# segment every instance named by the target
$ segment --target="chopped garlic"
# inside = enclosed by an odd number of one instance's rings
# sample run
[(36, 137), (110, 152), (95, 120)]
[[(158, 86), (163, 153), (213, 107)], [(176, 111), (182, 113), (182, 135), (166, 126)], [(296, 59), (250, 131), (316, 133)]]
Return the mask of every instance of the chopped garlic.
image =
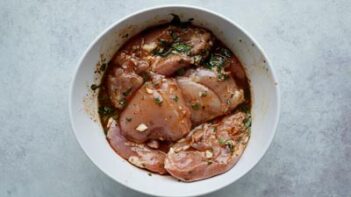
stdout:
[(137, 131), (142, 132), (148, 129), (148, 128), (145, 124), (141, 123), (141, 125), (140, 123), (136, 129)]
[(148, 88), (146, 88), (146, 92), (149, 94), (152, 94), (153, 92), (153, 90)]
[(243, 102), (245, 100), (244, 95), (244, 93), (242, 89), (238, 90), (240, 91), (235, 91), (233, 97), (232, 95), (233, 100), (240, 102)]
[(211, 151), (207, 150), (206, 150), (205, 154), (206, 158), (212, 158), (213, 157), (213, 153)]
[(147, 145), (148, 146), (151, 148), (156, 149), (160, 148), (159, 147), (159, 142), (156, 140), (152, 140), (148, 142)]
[(196, 63), (195, 62), (194, 58), (191, 58), (190, 63), (192, 64)]
[(131, 47), (133, 48), (131, 49), (135, 50), (139, 48), (139, 46), (135, 45)]
[(174, 152), (176, 153), (187, 150), (190, 148), (190, 145), (185, 145), (183, 146), (174, 148), (173, 151)]
[(140, 160), (141, 159), (136, 156), (132, 156), (128, 158), (128, 161), (134, 165), (141, 168), (144, 168), (144, 166), (143, 162)]
[(114, 120), (111, 116), (108, 120), (107, 127), (108, 129), (113, 125), (111, 124), (115, 121)]
[(148, 44), (144, 44), (142, 48), (147, 51), (150, 52), (156, 48), (157, 46), (158, 45), (154, 42), (152, 42)]
[(171, 147), (169, 150), (168, 154), (170, 154), (175, 153), (174, 148)]

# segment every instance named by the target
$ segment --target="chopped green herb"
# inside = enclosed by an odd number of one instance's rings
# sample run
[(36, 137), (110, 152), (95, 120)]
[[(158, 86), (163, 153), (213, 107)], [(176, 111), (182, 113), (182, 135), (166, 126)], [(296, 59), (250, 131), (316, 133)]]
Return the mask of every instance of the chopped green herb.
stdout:
[(232, 140), (227, 140), (226, 139), (225, 144), (230, 150), (232, 153), (234, 150), (234, 144)]
[(194, 64), (197, 65), (201, 64), (202, 60), (202, 56), (201, 55), (197, 55), (193, 57)]
[(152, 54), (156, 56), (166, 57), (174, 51), (178, 52), (179, 53), (189, 53), (192, 47), (183, 43), (180, 43), (178, 39), (172, 43), (168, 41), (162, 39), (158, 42), (160, 42), (159, 47), (158, 47), (152, 51)]
[(224, 145), (226, 140), (222, 139), (224, 138), (220, 138), (219, 137), (218, 142), (220, 145)]
[(221, 72), (220, 71), (217, 75), (218, 80), (220, 81), (224, 81), (228, 79), (229, 79), (229, 75), (227, 74), (225, 74)]
[(212, 68), (217, 67), (222, 67), (224, 65), (225, 59), (225, 58), (219, 55), (217, 55), (211, 54), (209, 61), (207, 62), (207, 66), (212, 69)]
[(210, 165), (214, 162), (212, 160), (208, 160), (207, 163), (209, 165)]
[(152, 50), (151, 53), (155, 56), (161, 56), (162, 57), (163, 56), (164, 48), (156, 48)]
[(159, 47), (158, 47), (152, 51), (152, 54), (158, 56), (165, 57), (167, 56), (174, 51), (181, 53), (186, 53), (190, 52), (191, 48), (190, 46), (179, 42), (180, 40), (176, 33), (172, 32), (171, 35), (173, 40), (172, 42), (162, 39), (159, 40)]
[(129, 122), (133, 119), (128, 117), (127, 117), (126, 120), (128, 122)]
[(225, 48), (221, 48), (220, 53), (221, 51), (222, 56), (223, 54), (224, 56), (229, 58), (232, 57), (232, 53), (229, 49)]
[(100, 85), (93, 84), (89, 87), (94, 91), (100, 87)]
[(133, 88), (131, 88), (127, 89), (125, 92), (121, 93), (123, 94), (123, 96), (127, 97), (130, 93), (132, 89)]
[(171, 98), (176, 102), (177, 102), (179, 98), (177, 97), (179, 96), (175, 95)]
[(169, 55), (172, 51), (172, 48), (166, 48), (168, 49), (162, 48), (157, 48), (153, 50), (152, 53), (153, 55), (158, 56), (165, 57)]
[(195, 110), (199, 110), (201, 107), (199, 103), (195, 103), (191, 105), (192, 109)]
[(157, 97), (158, 98), (154, 98), (154, 101), (156, 104), (161, 106), (163, 101), (159, 98)]
[(247, 116), (244, 121), (244, 124), (246, 128), (250, 128), (252, 123), (252, 120), (250, 112), (249, 114), (248, 112)]
[(106, 115), (104, 116), (109, 115), (110, 115), (114, 113), (115, 111), (115, 109), (111, 107), (105, 106), (100, 106), (98, 110), (98, 113), (101, 115)]
[(191, 50), (191, 46), (187, 45), (186, 44), (177, 42), (178, 43), (174, 43), (173, 42), (172, 47), (175, 51), (183, 53), (187, 53)]
[(149, 171), (148, 176), (152, 176), (152, 175)]
[(231, 151), (232, 153), (234, 149), (234, 142), (230, 139), (225, 140), (221, 138), (219, 138), (218, 141), (220, 145), (226, 145)]
[(173, 40), (173, 42), (179, 42), (180, 40), (180, 38), (176, 32), (173, 32), (172, 31), (171, 36)]

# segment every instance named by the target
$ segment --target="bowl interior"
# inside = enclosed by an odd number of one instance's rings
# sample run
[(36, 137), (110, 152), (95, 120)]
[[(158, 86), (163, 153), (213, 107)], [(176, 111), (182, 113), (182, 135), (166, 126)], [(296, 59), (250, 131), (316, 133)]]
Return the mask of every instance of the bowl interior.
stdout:
[[(266, 151), (272, 140), (278, 119), (279, 107), (278, 86), (272, 70), (267, 59), (256, 43), (239, 27), (223, 17), (207, 10), (186, 6), (166, 6), (142, 11), (125, 18), (111, 26), (94, 41), (83, 56), (77, 69), (71, 90), (70, 101), (70, 113), (73, 129), (77, 139), (88, 157), (105, 173), (113, 179), (126, 186), (138, 191), (159, 196), (188, 196), (204, 194), (221, 188), (235, 181), (246, 173), (259, 161)], [(147, 172), (131, 165), (116, 154), (109, 145), (99, 123), (95, 121), (97, 115), (86, 113), (87, 110), (91, 112), (97, 111), (97, 103), (94, 95), (87, 106), (87, 97), (91, 92), (89, 85), (97, 81), (94, 72), (102, 54), (108, 61), (112, 56), (125, 41), (145, 28), (171, 20), (170, 12), (180, 16), (183, 21), (194, 17), (194, 24), (209, 29), (224, 43), (231, 49), (240, 60), (246, 70), (250, 83), (253, 103), (252, 114), (253, 119), (252, 124), (251, 138), (243, 155), (239, 161), (231, 170), (226, 173), (206, 180), (190, 183), (179, 182), (171, 177), (155, 175), (149, 176)]]

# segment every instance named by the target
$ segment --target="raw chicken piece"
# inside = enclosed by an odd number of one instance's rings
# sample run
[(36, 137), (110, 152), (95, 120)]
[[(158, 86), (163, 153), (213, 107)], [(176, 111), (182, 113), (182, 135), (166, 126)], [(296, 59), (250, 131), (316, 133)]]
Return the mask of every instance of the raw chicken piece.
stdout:
[(150, 66), (149, 62), (146, 60), (137, 56), (134, 55), (136, 54), (129, 54), (124, 52), (120, 52), (118, 56), (115, 57), (114, 62), (116, 65), (120, 65), (123, 68), (129, 71), (133, 71), (138, 74), (145, 71), (149, 70)]
[(200, 125), (192, 130), (185, 138), (180, 140), (171, 148), (166, 157), (165, 162), (165, 169), (173, 176), (183, 181), (188, 182), (204, 179), (226, 172), (233, 167), (243, 153), (249, 138), (249, 133), (244, 123), (248, 117), (244, 112), (237, 112), (236, 114), (225, 117), (223, 120), (215, 124), (211, 124), (207, 123)]
[(164, 160), (166, 155), (163, 151), (151, 149), (143, 144), (138, 144), (127, 140), (121, 133), (120, 129), (115, 121), (111, 118), (109, 121), (109, 126), (107, 136), (108, 141), (109, 140), (110, 144), (115, 151), (122, 157), (127, 160), (132, 164), (140, 168), (143, 168), (148, 170), (154, 172), (161, 174), (165, 174), (167, 173), (164, 168)]
[(135, 72), (131, 71), (127, 71), (126, 69), (120, 68), (113, 68), (115, 69), (110, 71), (112, 72), (107, 76), (107, 88), (110, 99), (115, 108), (122, 109), (125, 105), (127, 101), (136, 90), (141, 86), (143, 82), (143, 78), (136, 74)]
[(145, 142), (148, 140), (154, 139), (158, 140), (175, 141), (179, 139), (189, 132), (191, 127), (190, 115), (190, 111), (185, 104), (181, 91), (174, 79), (166, 79), (162, 76), (158, 75), (154, 75), (152, 78), (152, 82), (146, 82), (134, 95), (127, 106), (121, 114), (119, 122), (120, 122), (122, 134), (132, 141), (139, 143)]
[(213, 42), (214, 38), (211, 33), (201, 28), (190, 28), (192, 29), (186, 31), (186, 33), (184, 33), (183, 38), (191, 47), (191, 55), (198, 55), (204, 53), (204, 52), (209, 50), (213, 45)]
[(168, 30), (169, 34), (171, 34), (173, 40), (169, 41), (169, 38), (163, 41), (173, 42), (172, 48), (175, 42), (178, 46), (182, 46), (182, 51), (177, 51), (177, 49), (173, 49), (171, 53), (164, 57), (155, 57), (151, 60), (153, 62), (151, 67), (154, 72), (168, 76), (172, 74), (179, 69), (198, 63), (199, 59), (205, 58), (207, 54), (205, 52), (211, 48), (213, 44), (213, 36), (207, 31), (201, 28), (182, 28), (171, 26)]
[(156, 73), (168, 76), (172, 74), (179, 69), (189, 66), (191, 64), (192, 60), (190, 57), (182, 54), (172, 54), (165, 58), (157, 57), (155, 57), (154, 61), (151, 67), (152, 67), (152, 71), (156, 72)]
[(205, 86), (216, 93), (221, 100), (223, 112), (226, 112), (233, 109), (243, 102), (244, 100), (244, 92), (243, 90), (238, 88), (233, 78), (229, 75), (228, 75), (226, 79), (222, 80), (218, 78), (218, 74), (211, 70), (203, 68), (197, 68), (196, 70), (192, 70), (187, 73), (187, 74), (192, 80)]
[(135, 37), (126, 43), (118, 54), (114, 57), (113, 62), (116, 65), (129, 65), (131, 69), (135, 71), (138, 74), (147, 71), (151, 70), (150, 66), (154, 61), (155, 57), (152, 56), (152, 51), (158, 46), (159, 40), (163, 39), (171, 39), (170, 33), (168, 32), (169, 27), (158, 27), (160, 28), (155, 28), (147, 31), (143, 33), (143, 36)]
[(196, 125), (203, 122), (210, 120), (218, 116), (222, 115), (222, 106), (221, 101), (217, 95), (213, 91), (209, 89), (205, 86), (200, 84), (193, 81), (189, 78), (185, 77), (178, 77), (177, 82), (179, 86), (182, 91), (183, 96), (187, 105), (191, 111), (191, 118), (192, 122)]
[(199, 59), (207, 57), (207, 51), (212, 47), (214, 38), (211, 33), (201, 28), (196, 27), (188, 28), (183, 28), (176, 26), (164, 26), (152, 29), (145, 32), (139, 37), (134, 38), (125, 45), (114, 59), (113, 62), (117, 65), (122, 65), (127, 64), (131, 66), (137, 74), (142, 72), (149, 71), (168, 76), (172, 74), (177, 70), (191, 65), (192, 64), (197, 64)]

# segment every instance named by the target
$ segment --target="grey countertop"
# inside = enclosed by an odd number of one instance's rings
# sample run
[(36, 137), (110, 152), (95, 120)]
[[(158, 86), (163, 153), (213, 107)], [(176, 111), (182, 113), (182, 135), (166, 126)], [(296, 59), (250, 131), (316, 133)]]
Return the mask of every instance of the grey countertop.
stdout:
[[(234, 20), (248, 31), (262, 46), (270, 58), (276, 71), (281, 86), (282, 110), (276, 136), (268, 152), (255, 168), (237, 182), (208, 196), (241, 196), (245, 197), (258, 196), (351, 196), (351, 1), (347, 0), (280, 0), (264, 1), (260, 0), (216, 1), (194, 1), (170, 1), (166, 3), (189, 3), (214, 10)], [(44, 196), (141, 196), (141, 194), (116, 183), (105, 175), (92, 164), (79, 146), (73, 135), (68, 115), (68, 90), (78, 60), (92, 40), (111, 23), (132, 12), (162, 3), (167, 1), (141, 1), (87, 0), (59, 1), (37, 0), (30, 1), (10, 0), (1, 0), (0, 5), (0, 126), (0, 196), (27, 196), (31, 197)]]

